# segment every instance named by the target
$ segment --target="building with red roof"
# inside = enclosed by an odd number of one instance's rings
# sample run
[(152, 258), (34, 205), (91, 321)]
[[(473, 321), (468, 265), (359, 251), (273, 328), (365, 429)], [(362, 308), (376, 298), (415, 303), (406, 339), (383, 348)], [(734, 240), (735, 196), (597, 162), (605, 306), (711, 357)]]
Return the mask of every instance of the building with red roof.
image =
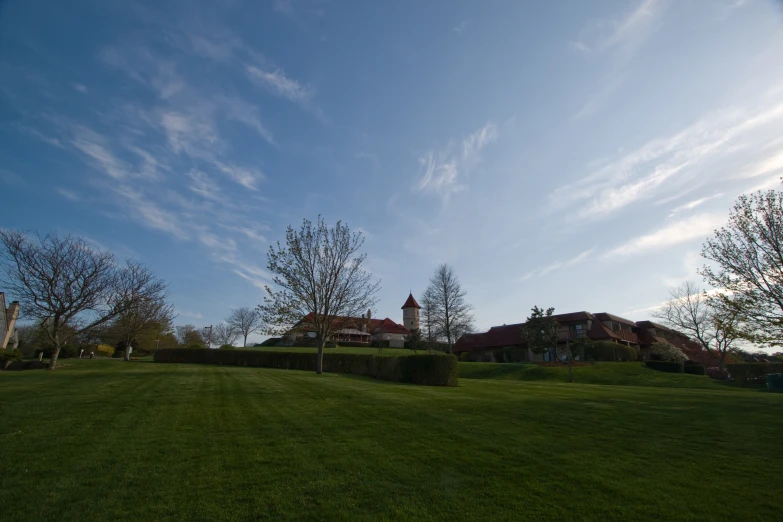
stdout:
[[(359, 317), (336, 316), (335, 329), (331, 341), (338, 343), (360, 343), (369, 346), (375, 341), (388, 341), (390, 347), (404, 347), (405, 337), (409, 335), (411, 329), (419, 327), (419, 311), (420, 307), (411, 293), (403, 305), (403, 324), (397, 323), (389, 318), (379, 319), (371, 318), (371, 310)], [(315, 314), (311, 312), (296, 324), (284, 337), (287, 343), (294, 344), (308, 338), (315, 339), (315, 330), (312, 325)]]
[[(649, 321), (635, 322), (606, 312), (596, 313), (582, 311), (553, 315), (559, 325), (558, 332), (558, 344), (564, 347), (566, 343), (580, 337), (586, 337), (595, 341), (605, 341), (617, 343), (632, 347), (638, 350), (644, 350), (657, 342), (666, 341), (687, 352), (700, 349), (699, 345), (682, 333)], [(535, 361), (545, 361), (560, 355), (556, 346), (547, 354), (534, 354), (528, 347), (523, 335), (524, 322), (514, 324), (491, 327), (487, 332), (463, 335), (454, 346), (453, 353), (475, 352), (479, 357), (484, 356), (491, 358), (492, 351), (503, 348), (515, 348), (520, 350), (522, 360)]]

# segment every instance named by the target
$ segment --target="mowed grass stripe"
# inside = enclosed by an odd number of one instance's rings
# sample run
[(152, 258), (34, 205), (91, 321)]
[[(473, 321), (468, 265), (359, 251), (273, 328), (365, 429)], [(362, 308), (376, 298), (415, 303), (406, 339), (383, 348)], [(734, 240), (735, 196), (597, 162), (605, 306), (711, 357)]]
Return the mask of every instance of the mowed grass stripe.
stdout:
[[(63, 371), (0, 375), (3, 392), (0, 461), (12, 464), (0, 478), (0, 487), (9, 492), (4, 520), (80, 520), (87, 518), (126, 520), (517, 520), (521, 518), (545, 520), (712, 520), (716, 519), (775, 520), (781, 501), (757, 492), (779, 490), (780, 478), (769, 464), (779, 444), (783, 398), (773, 394), (738, 392), (730, 389), (702, 390), (598, 386), (576, 384), (463, 379), (459, 388), (420, 387), (336, 374), (317, 376), (309, 372), (217, 366), (79, 361)], [(42, 445), (50, 434), (40, 429), (42, 418), (68, 418), (69, 438), (85, 442), (62, 447)], [(31, 475), (22, 471), (32, 461), (51, 472)], [(13, 451), (18, 446), (38, 448), (35, 452)]]

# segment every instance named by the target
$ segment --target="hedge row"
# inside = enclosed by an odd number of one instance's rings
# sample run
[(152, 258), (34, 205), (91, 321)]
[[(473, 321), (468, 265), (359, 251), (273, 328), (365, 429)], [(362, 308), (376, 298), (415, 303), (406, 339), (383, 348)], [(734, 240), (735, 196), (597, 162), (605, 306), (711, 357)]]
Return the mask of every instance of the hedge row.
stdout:
[(654, 370), (673, 373), (684, 373), (684, 367), (683, 363), (663, 361), (648, 360), (645, 364), (648, 367)]
[(638, 358), (638, 353), (634, 348), (622, 344), (605, 341), (593, 342), (584, 348), (584, 355), (586, 360), (605, 361), (636, 361)]
[(762, 385), (766, 383), (766, 375), (772, 373), (783, 373), (783, 363), (740, 363), (736, 364), (728, 364), (726, 367), (733, 380), (741, 384), (754, 385)]
[[(429, 354), (402, 356), (389, 356), (369, 354), (348, 354), (327, 353), (323, 354), (323, 371), (328, 372), (356, 374), (383, 380), (435, 386), (458, 386), (458, 366), (456, 357), (452, 355), (436, 354)], [(175, 363), (223, 364), (228, 365), (315, 371), (317, 354), (296, 352), (268, 352), (257, 350), (229, 350), (189, 349), (162, 349), (155, 352), (154, 362)]]
[(684, 373), (698, 375), (706, 375), (706, 370), (704, 366), (695, 364), (687, 364), (687, 362), (684, 366)]

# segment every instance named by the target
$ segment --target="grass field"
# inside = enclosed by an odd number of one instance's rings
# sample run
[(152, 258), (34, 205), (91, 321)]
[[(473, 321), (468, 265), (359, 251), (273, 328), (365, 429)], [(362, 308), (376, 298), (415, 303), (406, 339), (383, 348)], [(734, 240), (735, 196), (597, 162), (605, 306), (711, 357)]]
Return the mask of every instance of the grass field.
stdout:
[(725, 388), (703, 389), (591, 385), (489, 378), (461, 378), (459, 388), (436, 388), (397, 384), (343, 375), (252, 368), (68, 359), (55, 371), (0, 372), (0, 489), (4, 493), (0, 516), (3, 521), (60, 520), (543, 520), (782, 520), (780, 441), (783, 433), (783, 395)]

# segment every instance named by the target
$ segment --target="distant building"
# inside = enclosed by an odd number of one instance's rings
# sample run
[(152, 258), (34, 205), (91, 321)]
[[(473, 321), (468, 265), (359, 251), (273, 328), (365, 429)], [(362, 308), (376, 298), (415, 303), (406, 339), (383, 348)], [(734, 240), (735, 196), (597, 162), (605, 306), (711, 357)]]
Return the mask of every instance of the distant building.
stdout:
[(15, 327), (19, 312), (19, 303), (14, 301), (6, 308), (5, 296), (3, 292), (0, 292), (0, 349), (4, 349), (8, 348), (15, 349), (18, 345), (18, 340)]
[(647, 349), (656, 342), (666, 341), (683, 350), (700, 350), (699, 346), (686, 335), (659, 324), (648, 321), (635, 322), (609, 313), (591, 313), (582, 311), (553, 315), (559, 325), (557, 332), (558, 338), (558, 348), (553, 347), (548, 353), (536, 354), (529, 349), (523, 336), (522, 329), (525, 323), (520, 323), (492, 327), (487, 332), (463, 335), (454, 346), (453, 351), (458, 354), (465, 352), (490, 353), (495, 350), (509, 347), (521, 349), (525, 353), (524, 360), (533, 361), (547, 361), (559, 357), (567, 342), (580, 337), (586, 337), (595, 341), (605, 341), (617, 343), (632, 347), (638, 351)]
[[(340, 316), (336, 317), (336, 327), (330, 341), (338, 343), (357, 343), (369, 346), (375, 341), (388, 341), (390, 347), (403, 347), (406, 336), (410, 334), (410, 329), (419, 328), (419, 306), (411, 293), (401, 308), (403, 312), (403, 325), (388, 318), (380, 319), (372, 319), (370, 310), (360, 318)], [(286, 344), (295, 345), (309, 339), (314, 340), (316, 333), (312, 325), (315, 314), (310, 313), (297, 323), (283, 338)]]

